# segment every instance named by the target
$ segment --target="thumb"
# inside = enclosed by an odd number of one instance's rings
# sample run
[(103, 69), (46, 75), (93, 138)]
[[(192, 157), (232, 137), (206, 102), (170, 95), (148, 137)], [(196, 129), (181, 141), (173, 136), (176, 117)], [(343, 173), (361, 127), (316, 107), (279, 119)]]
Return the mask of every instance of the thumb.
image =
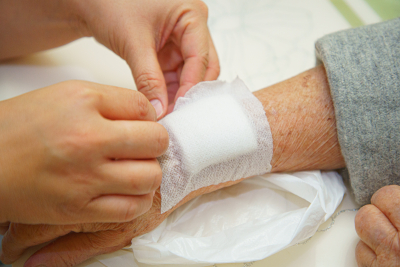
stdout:
[(167, 88), (165, 82), (164, 76), (158, 61), (157, 54), (154, 42), (154, 38), (151, 36), (144, 36), (139, 41), (137, 37), (130, 40), (135, 40), (131, 50), (128, 53), (127, 62), (131, 69), (138, 91), (144, 94), (156, 110), (157, 118), (160, 118), (167, 113), (168, 101)]

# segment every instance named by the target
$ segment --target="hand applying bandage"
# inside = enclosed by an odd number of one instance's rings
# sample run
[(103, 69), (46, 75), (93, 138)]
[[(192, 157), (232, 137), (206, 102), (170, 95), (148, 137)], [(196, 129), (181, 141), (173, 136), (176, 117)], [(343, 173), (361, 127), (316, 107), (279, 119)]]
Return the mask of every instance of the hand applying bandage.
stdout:
[[(271, 162), (271, 172), (294, 171), (310, 169), (334, 169), (344, 166), (336, 134), (334, 111), (325, 74), (323, 67), (318, 67), (301, 74), (291, 79), (254, 93), (254, 95), (263, 106), (269, 123), (273, 140), (273, 154)], [(3, 255), (2, 260), (6, 262), (13, 262), (21, 255), (26, 248), (58, 238), (57, 240), (38, 251), (27, 261), (26, 266), (35, 266), (42, 264), (49, 266), (68, 266), (77, 264), (95, 255), (115, 251), (129, 244), (132, 238), (150, 231), (160, 224), (175, 209), (184, 203), (199, 195), (208, 193), (218, 189), (238, 183), (246, 177), (233, 181), (229, 181), (196, 189), (187, 195), (169, 210), (161, 215), (161, 205), (160, 190), (156, 192), (152, 208), (145, 214), (130, 222), (119, 224), (85, 224), (62, 226), (11, 224), (3, 242)]]

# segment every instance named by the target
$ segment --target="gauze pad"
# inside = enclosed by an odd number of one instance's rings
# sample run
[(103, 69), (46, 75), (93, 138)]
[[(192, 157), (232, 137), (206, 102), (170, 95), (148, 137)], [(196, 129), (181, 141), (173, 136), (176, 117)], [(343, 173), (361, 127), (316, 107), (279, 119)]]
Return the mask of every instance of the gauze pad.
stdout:
[(203, 187), (266, 173), (271, 170), (270, 162), (272, 158), (273, 147), (272, 136), (267, 118), (262, 105), (247, 88), (239, 78), (230, 83), (218, 81), (199, 83), (188, 91), (185, 96), (178, 99), (173, 112), (159, 122), (168, 130), (170, 141), (168, 150), (159, 160), (163, 174), (161, 186), (161, 214), (169, 210), (191, 192)]

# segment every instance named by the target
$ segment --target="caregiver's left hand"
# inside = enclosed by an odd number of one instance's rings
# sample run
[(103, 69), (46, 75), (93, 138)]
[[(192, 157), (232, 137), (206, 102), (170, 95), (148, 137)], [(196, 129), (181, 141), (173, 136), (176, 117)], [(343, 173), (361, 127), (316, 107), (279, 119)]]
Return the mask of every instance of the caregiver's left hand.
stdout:
[(127, 61), (132, 71), (138, 90), (148, 98), (156, 109), (158, 117), (165, 115), (169, 106), (170, 112), (177, 97), (183, 96), (193, 85), (205, 80), (215, 80), (219, 74), (219, 62), (207, 25), (208, 10), (206, 5), (201, 0), (170, 0), (166, 1), (154, 0), (121, 0), (115, 1), (101, 0), (72, 1), (77, 13), (83, 19), (82, 30), (84, 35), (92, 35), (99, 41)]
[(358, 211), (355, 221), (356, 231), (361, 239), (356, 248), (356, 258), (359, 267), (385, 267), (400, 266), (400, 237), (399, 233), (400, 229), (400, 186), (394, 185), (390, 185), (382, 188), (375, 193), (371, 200), (371, 204), (363, 207)]

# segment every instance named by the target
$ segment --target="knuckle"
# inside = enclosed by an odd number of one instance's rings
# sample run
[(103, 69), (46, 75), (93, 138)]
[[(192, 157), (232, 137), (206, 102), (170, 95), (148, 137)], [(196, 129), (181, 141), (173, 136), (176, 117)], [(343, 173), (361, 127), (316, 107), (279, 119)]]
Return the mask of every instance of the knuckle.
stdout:
[(205, 51), (199, 55), (199, 59), (198, 59), (200, 64), (203, 66), (208, 67), (209, 63), (209, 55), (208, 51)]
[(128, 222), (129, 222), (135, 219), (146, 212), (151, 208), (153, 202), (152, 197), (149, 194), (141, 196), (140, 200), (130, 202), (129, 205), (125, 211), (121, 221)]
[(213, 67), (215, 73), (217, 77), (219, 76), (220, 72), (221, 68), (220, 70), (220, 66), (221, 65), (217, 64)]
[(71, 80), (63, 82), (62, 81), (63, 87), (67, 93), (74, 98), (75, 101), (88, 101), (93, 102), (94, 100), (98, 100), (102, 97), (101, 96), (100, 92), (95, 89), (87, 82), (76, 80)]
[[(59, 205), (58, 210), (59, 210), (61, 215), (65, 218), (74, 219), (81, 218), (81, 215), (85, 214), (84, 209), (84, 204), (82, 200), (83, 199), (78, 196), (76, 196), (76, 192), (65, 197), (64, 201)], [(82, 178), (79, 179), (83, 180)]]
[(125, 211), (125, 213), (122, 213), (123, 215), (120, 221), (127, 222), (132, 220), (139, 216), (141, 214), (138, 214), (138, 208), (137, 201), (131, 201)]
[(378, 207), (379, 209), (388, 211), (389, 210), (393, 209), (394, 206), (400, 205), (400, 187), (396, 185), (390, 185), (382, 188), (375, 192), (371, 199), (371, 203)]
[(147, 98), (141, 93), (133, 91), (132, 97), (132, 101), (133, 113), (135, 114), (132, 114), (134, 118), (141, 119), (145, 118), (149, 112), (149, 102)]
[(136, 84), (138, 91), (139, 91), (148, 97), (157, 93), (157, 89), (163, 86), (163, 81), (161, 80), (160, 79), (156, 73), (150, 72), (144, 72), (139, 75), (135, 78)]
[(193, 1), (195, 6), (196, 6), (196, 10), (201, 11), (199, 12), (207, 17), (208, 17), (208, 7), (206, 3), (200, 0), (195, 0)]
[(389, 185), (381, 188), (377, 191), (374, 194), (372, 198), (374, 200), (380, 199), (380, 198), (391, 195), (392, 196), (396, 194), (399, 194), (400, 190), (399, 191), (400, 186), (396, 185)]
[[(49, 151), (48, 155), (52, 156), (54, 162), (61, 162), (68, 165), (78, 161), (87, 165), (88, 167), (91, 161), (99, 156), (99, 154), (94, 152), (105, 146), (109, 143), (109, 137), (101, 132), (88, 125), (83, 125), (78, 128), (71, 127), (70, 131), (67, 135), (60, 136), (56, 142), (55, 146), (51, 147), (52, 151)], [(70, 171), (73, 169), (69, 169)]]

